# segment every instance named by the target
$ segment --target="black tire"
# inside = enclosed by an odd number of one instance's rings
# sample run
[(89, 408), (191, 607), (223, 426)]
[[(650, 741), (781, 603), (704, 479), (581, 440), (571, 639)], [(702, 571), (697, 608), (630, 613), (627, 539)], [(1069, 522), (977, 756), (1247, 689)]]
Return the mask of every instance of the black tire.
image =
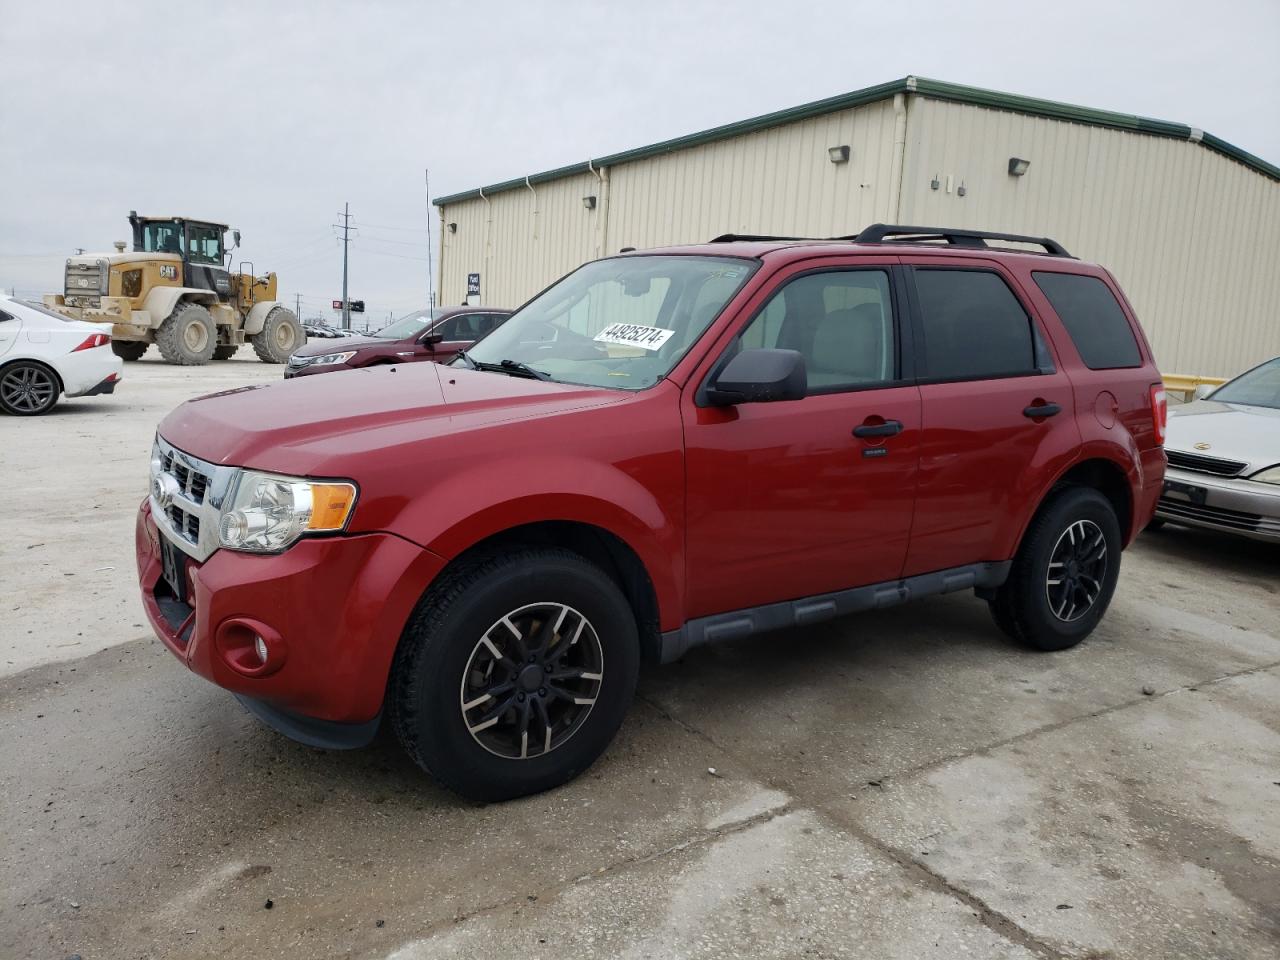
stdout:
[(216, 361), (222, 361), (231, 359), (237, 352), (240, 346), (239, 344), (223, 344), (215, 347), (211, 358)]
[(111, 346), (114, 354), (127, 362), (140, 360), (149, 348), (149, 344), (144, 341), (132, 341), (112, 340)]
[(217, 344), (215, 326), (210, 313), (205, 306), (191, 301), (185, 301), (178, 304), (156, 332), (155, 341), (165, 362), (179, 365), (205, 365), (211, 360)]
[(306, 343), (306, 336), (301, 325), (293, 312), (283, 307), (275, 307), (269, 313), (264, 322), (263, 329), (251, 338), (253, 349), (262, 362), (279, 364), (287, 362), (291, 354)]
[(62, 385), (56, 371), (37, 361), (20, 360), (6, 365), (0, 369), (0, 410), (7, 414), (17, 416), (38, 416), (46, 413), (54, 407), (62, 390)]
[[(993, 619), (1003, 632), (1025, 645), (1044, 651), (1062, 650), (1078, 644), (1093, 631), (1109, 606), (1119, 574), (1121, 547), (1120, 526), (1111, 503), (1095, 489), (1068, 486), (1052, 496), (1033, 521), (1015, 558), (1009, 577), (990, 602)], [(1100, 562), (1089, 558), (1100, 551)]]
[[(589, 767), (613, 740), (633, 696), (639, 665), (639, 643), (635, 616), (615, 581), (581, 556), (563, 549), (527, 547), (484, 554), (460, 562), (427, 591), (406, 627), (390, 673), (387, 702), (392, 729), (412, 759), (442, 785), (469, 799), (494, 802), (540, 792), (565, 783)], [(591, 703), (565, 697), (556, 687), (559, 667), (538, 667), (520, 657), (517, 674), (487, 655), (486, 639), (491, 637), (514, 657), (511, 634), (494, 632), (505, 622), (530, 623), (551, 650), (598, 651), (599, 670), (562, 683), (592, 682)], [(479, 674), (477, 656), (489, 659), (488, 684), (510, 678), (510, 690), (486, 699), (499, 703), (500, 720), (483, 721), (480, 707), (467, 708), (468, 686)], [(534, 751), (515, 753), (521, 710), (528, 719), (535, 705), (503, 707), (524, 688), (530, 701), (535, 700), (533, 688), (522, 686), (527, 672), (548, 671), (541, 717), (559, 716), (557, 723), (525, 720), (523, 746)], [(550, 633), (542, 634), (555, 617), (537, 619), (542, 607), (565, 608)], [(505, 756), (496, 752), (504, 741), (512, 747)], [(524, 621), (520, 611), (539, 608)], [(577, 630), (575, 616), (588, 623)], [(482, 743), (481, 731), (495, 743)]]

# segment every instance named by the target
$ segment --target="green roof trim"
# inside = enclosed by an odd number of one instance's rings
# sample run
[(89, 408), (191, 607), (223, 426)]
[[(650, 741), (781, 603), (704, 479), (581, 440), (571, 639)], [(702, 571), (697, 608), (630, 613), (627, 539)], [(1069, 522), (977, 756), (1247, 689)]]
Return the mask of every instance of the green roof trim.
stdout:
[(928, 79), (908, 77), (621, 152), (434, 199), (434, 205), (441, 206), (571, 176), (726, 139), (888, 99), (901, 93), (1089, 125), (1195, 142), (1280, 182), (1280, 168), (1226, 141), (1188, 125)]

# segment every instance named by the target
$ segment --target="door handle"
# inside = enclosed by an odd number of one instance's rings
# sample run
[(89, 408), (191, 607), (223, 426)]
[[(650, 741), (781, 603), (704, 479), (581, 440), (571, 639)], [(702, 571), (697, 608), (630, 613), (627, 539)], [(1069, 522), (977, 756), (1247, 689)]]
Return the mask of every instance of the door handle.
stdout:
[(862, 424), (852, 429), (853, 436), (860, 438), (872, 438), (894, 436), (903, 430), (902, 422), (895, 420), (889, 420), (879, 424)]
[(1050, 402), (1041, 402), (1023, 409), (1023, 415), (1029, 418), (1036, 419), (1048, 418), (1057, 414), (1062, 411), (1060, 405)]

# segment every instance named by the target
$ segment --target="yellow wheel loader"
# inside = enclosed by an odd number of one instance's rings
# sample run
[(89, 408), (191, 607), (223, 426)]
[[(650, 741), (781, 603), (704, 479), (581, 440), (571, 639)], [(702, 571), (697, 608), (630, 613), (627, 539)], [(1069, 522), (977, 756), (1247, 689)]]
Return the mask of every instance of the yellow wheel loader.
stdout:
[[(44, 296), (44, 304), (70, 318), (111, 325), (112, 349), (125, 360), (138, 360), (154, 342), (166, 362), (183, 365), (202, 365), (213, 359), (228, 359), (247, 341), (264, 363), (282, 363), (307, 340), (299, 320), (287, 306), (276, 300), (276, 274), (254, 277), (252, 264), (242, 262), (238, 273), (229, 271), (231, 250), (239, 245), (239, 231), (222, 224), (179, 217), (143, 218), (130, 211), (133, 251), (117, 241), (115, 253), (77, 255), (66, 260), (64, 294)], [(229, 231), (234, 242), (229, 250), (224, 242)]]

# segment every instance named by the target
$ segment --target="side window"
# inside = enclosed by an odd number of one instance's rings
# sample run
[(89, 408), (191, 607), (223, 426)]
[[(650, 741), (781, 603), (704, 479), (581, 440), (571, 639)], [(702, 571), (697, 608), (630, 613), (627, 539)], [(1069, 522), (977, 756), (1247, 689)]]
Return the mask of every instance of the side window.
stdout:
[(433, 328), (432, 333), (441, 335), (444, 341), (453, 341), (459, 339), (458, 332), (458, 322), (461, 318), (456, 316), (447, 318), (438, 322)]
[(779, 290), (736, 339), (740, 349), (780, 348), (797, 350), (804, 355), (810, 392), (819, 392), (858, 388), (894, 381), (896, 352), (889, 276), (886, 271), (869, 269), (817, 273), (799, 277)]
[(921, 378), (933, 380), (963, 380), (1036, 373), (1043, 363), (1030, 318), (1002, 278), (994, 272), (956, 269), (916, 269), (914, 273), (923, 325), (924, 349), (919, 368)]
[(1103, 281), (1096, 277), (1052, 272), (1034, 272), (1033, 277), (1061, 320), (1087, 367), (1095, 370), (1142, 366), (1142, 358), (1130, 325), (1117, 300)]

